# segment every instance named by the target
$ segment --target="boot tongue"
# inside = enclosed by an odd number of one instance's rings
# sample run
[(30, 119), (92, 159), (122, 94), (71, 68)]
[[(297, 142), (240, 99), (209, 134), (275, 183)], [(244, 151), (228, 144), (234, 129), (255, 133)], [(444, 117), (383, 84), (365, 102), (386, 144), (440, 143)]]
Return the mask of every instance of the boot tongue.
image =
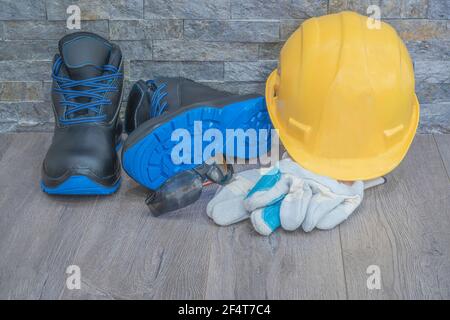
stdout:
[(94, 35), (70, 35), (62, 38), (59, 44), (60, 53), (67, 71), (70, 77), (75, 80), (83, 80), (102, 75), (103, 73), (102, 67), (109, 62), (111, 49), (111, 45), (104, 39)]
[[(65, 67), (65, 71), (72, 80), (84, 80), (103, 75), (103, 66), (109, 62), (111, 50), (111, 45), (105, 39), (93, 34), (70, 34), (61, 39), (59, 43), (59, 51)], [(81, 116), (96, 115), (93, 110), (84, 109), (70, 115), (69, 118), (75, 118)], [(82, 96), (73, 99), (79, 103), (89, 103), (91, 98)], [(90, 87), (82, 86), (78, 86), (71, 89), (81, 91), (91, 89)]]

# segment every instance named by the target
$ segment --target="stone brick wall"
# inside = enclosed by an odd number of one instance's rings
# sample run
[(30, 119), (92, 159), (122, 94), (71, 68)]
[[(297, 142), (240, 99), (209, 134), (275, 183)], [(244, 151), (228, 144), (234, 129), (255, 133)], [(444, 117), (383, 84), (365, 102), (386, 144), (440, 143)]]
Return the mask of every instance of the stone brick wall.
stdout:
[(53, 117), (49, 103), (51, 58), (56, 51), (58, 39), (70, 31), (66, 29), (66, 8), (72, 4), (79, 5), (82, 13), (82, 30), (95, 32), (119, 44), (126, 58), (126, 86), (128, 90), (132, 81), (142, 78), (146, 79), (162, 75), (174, 76), (181, 75), (221, 88), (241, 93), (252, 92), (263, 92), (265, 78), (276, 65), (278, 53), (283, 43), (305, 18), (348, 9), (365, 13), (368, 5), (375, 4), (381, 7), (382, 18), (394, 25), (407, 44), (415, 62), (418, 95), (422, 105), (421, 132), (450, 132), (450, 0), (174, 0), (0, 0), (0, 131), (52, 130)]

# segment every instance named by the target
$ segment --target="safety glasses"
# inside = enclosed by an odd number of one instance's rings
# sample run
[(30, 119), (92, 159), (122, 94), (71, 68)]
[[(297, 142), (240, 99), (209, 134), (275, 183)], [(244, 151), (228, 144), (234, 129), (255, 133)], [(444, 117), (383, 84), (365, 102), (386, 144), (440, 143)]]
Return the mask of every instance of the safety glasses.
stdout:
[(154, 216), (158, 216), (165, 213), (183, 208), (197, 201), (201, 196), (203, 187), (209, 184), (214, 183), (221, 185), (226, 185), (231, 179), (234, 172), (232, 165), (226, 164), (217, 164), (203, 164), (191, 170), (184, 171), (170, 178), (157, 190), (152, 190), (145, 201), (147, 205)]

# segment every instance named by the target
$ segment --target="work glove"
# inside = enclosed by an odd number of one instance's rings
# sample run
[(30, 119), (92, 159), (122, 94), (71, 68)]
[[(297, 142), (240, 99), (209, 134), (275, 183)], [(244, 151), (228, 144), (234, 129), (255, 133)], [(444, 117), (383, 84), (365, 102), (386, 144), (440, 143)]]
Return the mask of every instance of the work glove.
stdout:
[(250, 217), (255, 230), (260, 234), (269, 235), (281, 226), (286, 230), (293, 231), (301, 226), (306, 233), (316, 228), (324, 230), (333, 228), (348, 218), (360, 204), (363, 198), (363, 189), (373, 187), (385, 182), (384, 178), (375, 179), (364, 184), (360, 181), (354, 183), (350, 186), (329, 178), (319, 176), (306, 170), (288, 158), (282, 160), (265, 174), (260, 170), (256, 169), (239, 173), (230, 184), (218, 190), (215, 196), (208, 205), (206, 214), (218, 224), (224, 226), (239, 222)]
[(280, 161), (278, 167), (281, 177), (277, 183), (270, 189), (258, 186), (266, 177), (262, 177), (244, 200), (244, 206), (251, 214), (251, 221), (256, 231), (263, 235), (269, 235), (279, 227), (289, 231), (297, 230), (301, 226), (305, 232), (309, 232), (316, 228), (323, 230), (332, 229), (347, 219), (363, 201), (364, 185), (362, 181), (356, 181), (350, 186), (332, 179), (315, 174), (303, 168), (288, 158)]

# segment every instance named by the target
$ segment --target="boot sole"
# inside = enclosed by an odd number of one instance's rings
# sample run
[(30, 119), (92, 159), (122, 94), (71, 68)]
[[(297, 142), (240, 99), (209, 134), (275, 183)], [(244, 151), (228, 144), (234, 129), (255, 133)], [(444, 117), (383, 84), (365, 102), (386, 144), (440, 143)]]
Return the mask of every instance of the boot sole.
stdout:
[(121, 180), (119, 179), (113, 186), (109, 187), (100, 184), (94, 181), (86, 176), (72, 176), (66, 180), (62, 183), (56, 187), (52, 188), (48, 187), (41, 181), (41, 189), (46, 193), (52, 195), (108, 195), (114, 193), (119, 189)]
[[(202, 121), (202, 131), (213, 128), (219, 130), (225, 138), (227, 129), (240, 129), (244, 130), (251, 129), (265, 129), (269, 131), (264, 141), (259, 141), (259, 135), (256, 145), (245, 138), (245, 148), (236, 148), (231, 152), (227, 148), (228, 141), (224, 141), (222, 154), (247, 159), (260, 156), (270, 150), (270, 131), (272, 127), (263, 96), (247, 100), (236, 102), (223, 106), (199, 106), (182, 112), (152, 127), (146, 131), (133, 132), (129, 137), (122, 152), (122, 166), (129, 176), (141, 185), (154, 190), (159, 188), (166, 180), (180, 172), (195, 168), (199, 163), (181, 164), (173, 164), (171, 156), (172, 149), (179, 142), (170, 140), (172, 132), (177, 129), (186, 129), (194, 138), (194, 121)], [(202, 140), (202, 150), (212, 142), (206, 142)], [(258, 145), (264, 146), (263, 150), (259, 150)]]

